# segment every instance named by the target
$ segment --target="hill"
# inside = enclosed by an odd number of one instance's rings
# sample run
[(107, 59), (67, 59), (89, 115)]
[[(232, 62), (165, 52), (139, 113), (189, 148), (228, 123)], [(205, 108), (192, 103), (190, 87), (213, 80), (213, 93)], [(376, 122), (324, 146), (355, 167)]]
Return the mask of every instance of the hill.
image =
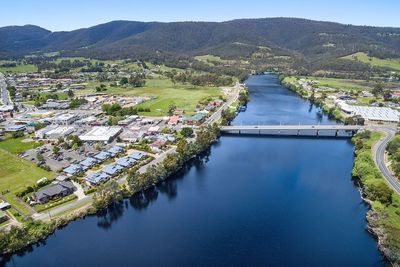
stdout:
[[(371, 56), (379, 58), (400, 58), (400, 28), (357, 26), (293, 18), (265, 18), (263, 19), (242, 19), (223, 22), (176, 22), (168, 23), (124, 21), (115, 21), (87, 28), (66, 32), (51, 32), (45, 29), (32, 25), (20, 26), (13, 26), (0, 28), (0, 54), (1, 58), (20, 56), (36, 52), (43, 52), (62, 51), (64, 55), (82, 56), (107, 59), (112, 58), (143, 57), (185, 55), (189, 56), (211, 54), (227, 58), (250, 57), (259, 52), (277, 57), (286, 56), (294, 59), (303, 66), (317, 62), (319, 66), (337, 67), (344, 63), (349, 65), (348, 61), (338, 58), (359, 52), (364, 52)], [(365, 63), (359, 62), (352, 62), (354, 68), (366, 68)]]

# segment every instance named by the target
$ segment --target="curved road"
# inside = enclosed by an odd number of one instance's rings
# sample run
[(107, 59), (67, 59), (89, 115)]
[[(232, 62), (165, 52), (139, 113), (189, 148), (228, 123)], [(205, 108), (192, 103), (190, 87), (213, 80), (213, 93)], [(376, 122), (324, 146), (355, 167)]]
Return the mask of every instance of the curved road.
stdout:
[(384, 177), (391, 186), (396, 193), (400, 195), (400, 180), (393, 176), (391, 172), (388, 168), (385, 163), (385, 155), (386, 147), (390, 141), (391, 140), (395, 137), (395, 132), (391, 130), (387, 129), (382, 129), (381, 127), (380, 131), (385, 132), (386, 136), (378, 141), (373, 148), (374, 160), (380, 171)]

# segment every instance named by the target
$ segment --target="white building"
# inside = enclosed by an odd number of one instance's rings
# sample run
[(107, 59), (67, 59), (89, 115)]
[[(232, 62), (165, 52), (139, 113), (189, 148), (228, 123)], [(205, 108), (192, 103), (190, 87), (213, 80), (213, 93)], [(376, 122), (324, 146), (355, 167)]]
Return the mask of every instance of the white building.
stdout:
[(80, 135), (79, 138), (83, 141), (95, 141), (110, 142), (122, 132), (122, 127), (115, 126), (107, 127), (99, 126), (97, 127), (93, 127), (90, 131), (83, 135)]
[(54, 124), (63, 125), (69, 125), (73, 123), (74, 122), (80, 118), (75, 114), (70, 113), (67, 113), (59, 115), (52, 119), (52, 121)]
[(75, 128), (70, 126), (65, 126), (55, 127), (49, 126), (45, 128), (43, 128), (35, 132), (35, 136), (38, 138), (43, 139), (56, 139), (63, 138), (69, 135), (75, 131)]
[(377, 107), (361, 106), (349, 105), (343, 101), (338, 101), (336, 102), (341, 109), (343, 111), (348, 114), (354, 115), (358, 115), (365, 119), (366, 120), (370, 121), (391, 122), (399, 122), (400, 113), (396, 110), (386, 107)]

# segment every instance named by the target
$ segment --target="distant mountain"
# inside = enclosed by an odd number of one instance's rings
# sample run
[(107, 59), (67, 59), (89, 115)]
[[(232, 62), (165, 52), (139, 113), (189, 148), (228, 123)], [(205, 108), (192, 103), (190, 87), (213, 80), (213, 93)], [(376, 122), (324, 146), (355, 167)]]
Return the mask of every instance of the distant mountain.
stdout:
[(35, 52), (63, 51), (70, 54), (106, 58), (123, 58), (148, 53), (162, 53), (194, 55), (207, 53), (230, 57), (239, 57), (248, 56), (255, 52), (266, 47), (276, 52), (289, 54), (307, 58), (312, 61), (332, 57), (337, 57), (361, 51), (380, 57), (400, 57), (400, 28), (343, 25), (338, 23), (315, 21), (293, 18), (266, 18), (264, 19), (242, 19), (224, 22), (174, 22), (170, 23), (122, 21), (115, 21), (88, 28), (65, 32), (51, 32), (45, 29), (32, 25), (20, 26), (13, 26), (0, 28), (0, 57), (19, 56)]

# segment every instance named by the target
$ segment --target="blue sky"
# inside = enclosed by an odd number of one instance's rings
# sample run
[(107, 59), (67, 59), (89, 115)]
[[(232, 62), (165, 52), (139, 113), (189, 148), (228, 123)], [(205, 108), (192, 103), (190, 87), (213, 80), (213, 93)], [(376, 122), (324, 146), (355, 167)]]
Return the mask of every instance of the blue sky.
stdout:
[(394, 0), (276, 0), (272, 1), (266, 0), (146, 0), (7, 0), (1, 0), (1, 7), (0, 26), (34, 24), (54, 31), (65, 30), (71, 30), (95, 25), (115, 20), (158, 21), (168, 22), (173, 21), (223, 21), (240, 18), (287, 17), (298, 17), (319, 20), (339, 22), (347, 24), (400, 27), (400, 0)]

